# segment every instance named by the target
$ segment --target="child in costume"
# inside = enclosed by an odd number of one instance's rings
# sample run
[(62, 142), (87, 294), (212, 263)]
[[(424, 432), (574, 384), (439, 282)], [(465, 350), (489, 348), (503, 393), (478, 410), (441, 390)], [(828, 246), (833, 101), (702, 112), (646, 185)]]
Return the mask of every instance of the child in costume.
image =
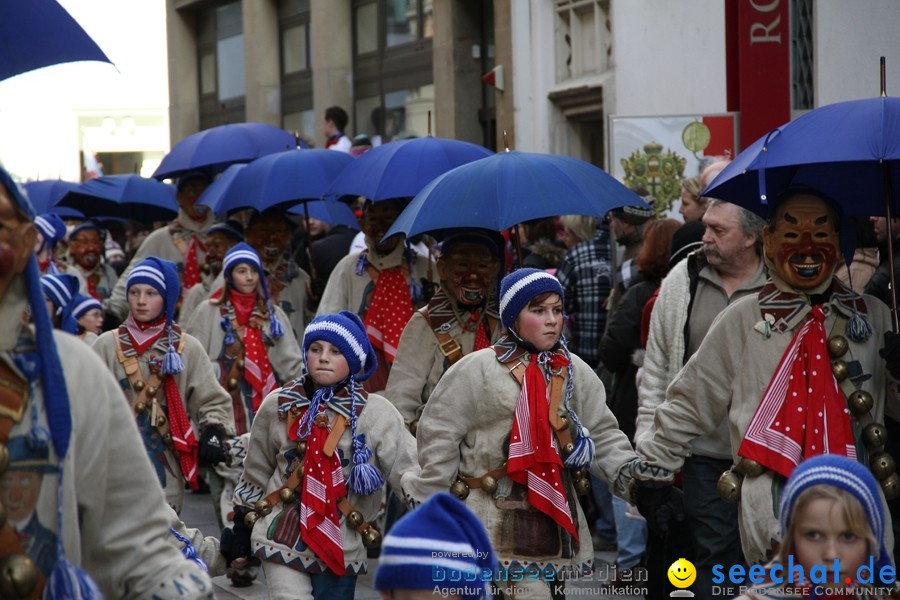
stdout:
[(359, 317), (349, 311), (316, 317), (306, 328), (303, 345), (305, 374), (271, 393), (263, 402), (255, 418), (240, 483), (236, 489), (233, 535), (223, 532), (223, 551), (231, 560), (252, 555), (261, 559), (271, 598), (334, 598), (353, 598), (357, 575), (367, 571), (366, 548), (379, 545), (381, 534), (368, 522), (374, 518), (382, 500), (385, 478), (396, 492), (402, 490), (401, 478), (416, 471), (415, 443), (394, 406), (380, 395), (366, 393), (361, 384), (376, 370), (375, 355)]
[(544, 570), (541, 581), (497, 581), (498, 588), (508, 597), (551, 598), (548, 580), (585, 574), (592, 569), (593, 551), (588, 524), (574, 493), (589, 493), (588, 471), (609, 483), (612, 491), (627, 498), (633, 485), (631, 462), (638, 458), (606, 405), (604, 387), (591, 367), (567, 350), (561, 335), (563, 324), (563, 291), (556, 277), (537, 269), (518, 269), (502, 279), (499, 311), (507, 333), (491, 347), (468, 354), (446, 372), (426, 404), (416, 432), (421, 476), (407, 484), (407, 491), (417, 502), (448, 488), (465, 502), (486, 526), (502, 570), (511, 574), (526, 569)]
[(54, 328), (62, 330), (74, 335), (78, 335), (78, 325), (73, 313), (75, 305), (75, 299), (78, 293), (79, 283), (75, 275), (65, 274), (46, 274), (41, 277), (41, 285), (47, 304), (47, 308), (50, 315)]
[(101, 303), (93, 297), (79, 294), (74, 297), (73, 303), (72, 316), (76, 321), (78, 325), (78, 336), (91, 346), (102, 332), (104, 320), (104, 311)]
[[(886, 595), (894, 589), (895, 576), (890, 553), (887, 549), (883, 498), (880, 487), (869, 469), (857, 461), (843, 456), (824, 454), (805, 460), (793, 471), (784, 488), (781, 500), (780, 519), (782, 542), (774, 558), (766, 567), (767, 581), (748, 590), (741, 598), (811, 598)], [(860, 584), (860, 578), (870, 582)]]
[[(214, 464), (225, 460), (224, 440), (234, 432), (231, 398), (218, 383), (204, 348), (195, 338), (185, 333), (172, 321), (180, 288), (175, 263), (151, 256), (136, 265), (129, 274), (126, 287), (129, 309), (128, 317), (118, 329), (106, 332), (92, 346), (120, 382), (131, 407), (151, 461), (170, 505), (179, 513), (183, 502), (185, 481), (194, 489), (198, 489), (198, 467), (200, 463)], [(199, 425), (199, 435), (194, 433), (192, 422)]]

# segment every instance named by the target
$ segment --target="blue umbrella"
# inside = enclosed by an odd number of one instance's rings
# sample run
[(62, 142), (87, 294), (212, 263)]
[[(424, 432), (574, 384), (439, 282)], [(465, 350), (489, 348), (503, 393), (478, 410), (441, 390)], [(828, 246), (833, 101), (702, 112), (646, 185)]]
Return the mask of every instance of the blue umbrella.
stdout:
[(247, 163), (265, 155), (298, 147), (296, 138), (291, 134), (275, 126), (263, 123), (237, 123), (223, 125), (204, 130), (189, 136), (177, 143), (163, 159), (152, 177), (158, 179), (174, 178), (194, 170), (204, 170), (213, 175), (220, 172), (233, 163)]
[(43, 180), (24, 183), (24, 187), (31, 202), (37, 214), (52, 212), (63, 218), (74, 218), (83, 219), (84, 215), (79, 211), (72, 208), (56, 205), (65, 194), (78, 188), (79, 184), (58, 179), (56, 180)]
[(0, 3), (0, 81), (22, 73), (55, 64), (78, 61), (95, 61), (112, 62), (66, 10), (54, 0), (5, 0)]
[(219, 208), (223, 205), (225, 197), (230, 191), (236, 177), (248, 165), (244, 163), (230, 165), (226, 170), (216, 177), (214, 181), (202, 192), (195, 204), (208, 207), (216, 217), (221, 217), (225, 211)]
[(298, 215), (305, 216), (325, 222), (333, 226), (338, 225), (343, 225), (358, 231), (360, 229), (357, 218), (352, 210), (347, 204), (336, 200), (318, 200), (306, 202), (301, 206), (296, 206), (288, 210), (288, 213)]
[(492, 151), (470, 143), (430, 136), (387, 143), (363, 154), (345, 169), (334, 182), (326, 195), (335, 196), (363, 196), (374, 201), (414, 196), (438, 176), (454, 168), (492, 155)]
[[(214, 183), (215, 189), (201, 198), (200, 203), (210, 207), (217, 215), (248, 208), (263, 211), (272, 208), (286, 208), (305, 201), (321, 199), (335, 178), (354, 159), (346, 153), (319, 149), (315, 150), (293, 150), (271, 154), (257, 159), (242, 169), (237, 169), (233, 166)], [(232, 179), (219, 185), (219, 180), (230, 174)]]
[(587, 162), (567, 156), (510, 151), (500, 153), (456, 168), (440, 176), (419, 192), (386, 233), (385, 238), (401, 232), (411, 236), (421, 233), (449, 228), (472, 227), (501, 231), (528, 220), (568, 214), (592, 215), (601, 218), (611, 209), (624, 206), (650, 207), (639, 196), (599, 168)]
[(96, 218), (109, 217), (131, 219), (142, 222), (170, 220), (177, 216), (178, 206), (175, 195), (175, 186), (132, 174), (104, 176), (92, 179), (66, 194), (60, 202), (61, 206), (68, 206), (79, 210), (88, 218)]

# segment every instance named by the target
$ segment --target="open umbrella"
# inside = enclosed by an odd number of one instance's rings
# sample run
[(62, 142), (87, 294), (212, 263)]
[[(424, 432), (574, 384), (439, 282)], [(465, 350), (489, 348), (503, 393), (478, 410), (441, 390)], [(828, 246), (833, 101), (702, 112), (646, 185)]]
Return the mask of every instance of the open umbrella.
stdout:
[(109, 217), (131, 219), (146, 223), (173, 219), (177, 216), (178, 206), (176, 199), (174, 186), (132, 174), (104, 176), (92, 179), (66, 194), (58, 204), (78, 209), (88, 218)]
[(65, 194), (78, 188), (79, 184), (58, 179), (56, 180), (44, 180), (28, 182), (23, 184), (28, 196), (37, 214), (52, 212), (63, 218), (85, 218), (79, 210), (64, 206), (56, 206)]
[(100, 61), (112, 63), (100, 48), (64, 8), (54, 0), (5, 0), (0, 3), (0, 81), (25, 72), (55, 64), (79, 61)]
[[(241, 168), (231, 167), (212, 184), (212, 192), (204, 193), (199, 202), (209, 207), (218, 215), (249, 208), (261, 211), (273, 208), (288, 208), (301, 202), (320, 199), (340, 172), (355, 159), (346, 153), (319, 149), (295, 150), (266, 155)], [(231, 179), (222, 181), (227, 175)]]
[(291, 134), (275, 126), (263, 123), (237, 123), (218, 126), (195, 133), (178, 142), (163, 159), (152, 176), (157, 179), (174, 178), (194, 170), (204, 170), (213, 175), (222, 171), (228, 166), (235, 163), (247, 163), (265, 155), (298, 147), (296, 138)]
[(624, 206), (649, 207), (644, 200), (598, 167), (581, 160), (566, 156), (506, 151), (456, 168), (440, 176), (419, 192), (386, 233), (385, 238), (400, 232), (410, 235), (454, 227), (474, 227), (501, 231), (528, 220), (567, 214), (591, 215), (601, 218), (611, 209)]
[(360, 228), (358, 220), (350, 207), (344, 203), (336, 200), (317, 200), (303, 203), (288, 210), (289, 214), (299, 215), (325, 222), (332, 226), (339, 225), (343, 225), (358, 231)]
[(229, 193), (236, 177), (240, 172), (247, 167), (246, 163), (232, 164), (223, 172), (202, 192), (195, 204), (208, 207), (214, 214), (217, 218), (224, 215), (225, 210), (219, 208), (223, 205), (225, 196)]
[(374, 201), (414, 196), (436, 177), (458, 166), (493, 155), (491, 151), (471, 143), (429, 136), (421, 138), (391, 142), (368, 151), (360, 156), (341, 173), (328, 191), (328, 196), (363, 196)]

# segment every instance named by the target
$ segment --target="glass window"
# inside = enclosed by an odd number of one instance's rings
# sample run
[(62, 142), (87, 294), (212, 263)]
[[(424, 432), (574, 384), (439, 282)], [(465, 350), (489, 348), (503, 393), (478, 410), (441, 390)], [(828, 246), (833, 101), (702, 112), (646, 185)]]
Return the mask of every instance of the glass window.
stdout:
[(417, 38), (418, 30), (417, 0), (386, 0), (385, 9), (386, 39), (386, 45), (389, 47), (409, 42)]
[(245, 96), (245, 62), (243, 34), (218, 40), (217, 45), (217, 52), (218, 58), (217, 65), (218, 83), (218, 97), (220, 101)]
[(385, 124), (384, 129), (386, 141), (397, 139), (405, 139), (411, 137), (422, 137), (428, 134), (428, 112), (434, 113), (434, 84), (429, 84), (422, 86), (385, 94)]
[(357, 54), (364, 54), (378, 50), (378, 36), (377, 3), (370, 3), (356, 7), (356, 50)]
[(315, 140), (316, 136), (316, 122), (314, 110), (306, 110), (289, 114), (283, 115), (283, 128), (287, 131), (293, 133), (298, 132), (305, 140)]
[(383, 118), (383, 110), (381, 107), (381, 100), (379, 96), (357, 99), (355, 105), (355, 116), (354, 120), (356, 134), (364, 133), (369, 137), (374, 147), (389, 140), (384, 139)]
[(307, 48), (307, 25), (306, 23), (285, 29), (282, 34), (282, 49), (283, 55), (282, 59), (283, 73), (287, 74), (306, 70), (309, 68)]
[(433, 0), (423, 0), (422, 19), (423, 23), (422, 32), (422, 38), (433, 38)]
[(200, 59), (200, 91), (201, 95), (206, 95), (216, 93), (216, 75), (215, 54), (210, 52), (202, 55)]

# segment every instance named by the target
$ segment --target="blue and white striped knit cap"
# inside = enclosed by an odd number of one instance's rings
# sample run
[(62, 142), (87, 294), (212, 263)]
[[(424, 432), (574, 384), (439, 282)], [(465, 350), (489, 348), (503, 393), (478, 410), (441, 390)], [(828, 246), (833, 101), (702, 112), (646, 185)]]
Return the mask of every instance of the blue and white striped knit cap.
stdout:
[(374, 576), (374, 586), (376, 590), (421, 589), (433, 590), (437, 586), (445, 587), (448, 581), (467, 582), (453, 587), (466, 588), (475, 592), (464, 597), (475, 599), (486, 597), (486, 588), (496, 571), (497, 561), (485, 528), (476, 516), (460, 501), (446, 492), (439, 492), (416, 509), (398, 520), (383, 540), (378, 567)]
[(813, 457), (800, 463), (790, 476), (783, 490), (780, 513), (780, 523), (782, 536), (789, 531), (795, 504), (801, 492), (812, 486), (819, 485), (830, 485), (847, 491), (857, 499), (865, 510), (869, 526), (879, 547), (870, 549), (874, 556), (874, 572), (879, 573), (882, 566), (892, 565), (892, 558), (885, 546), (885, 520), (882, 498), (879, 485), (867, 467), (855, 460), (839, 455), (826, 454)]
[(315, 318), (305, 329), (303, 340), (303, 354), (304, 366), (308, 366), (308, 351), (310, 346), (314, 341), (323, 340), (339, 348), (347, 362), (350, 369), (350, 374), (357, 381), (364, 381), (372, 375), (377, 365), (377, 359), (368, 337), (364, 324), (355, 313), (348, 311), (342, 311), (339, 313), (322, 315)]
[(228, 250), (223, 260), (223, 270), (224, 278), (234, 288), (234, 282), (232, 276), (233, 269), (240, 264), (247, 264), (253, 266), (259, 274), (259, 284), (270, 315), (270, 333), (273, 338), (281, 338), (284, 334), (283, 326), (277, 318), (270, 299), (268, 285), (264, 269), (258, 254), (252, 247), (244, 242), (240, 242)]
[(499, 305), (502, 325), (507, 329), (512, 331), (519, 314), (533, 298), (541, 294), (551, 292), (559, 295), (564, 302), (564, 295), (563, 290), (557, 278), (542, 270), (531, 268), (521, 268), (510, 273), (502, 279), (500, 290), (500, 300)]
[(72, 314), (76, 321), (92, 310), (97, 309), (103, 311), (103, 306), (98, 300), (92, 297), (81, 294), (77, 294), (73, 301), (73, 307)]
[(57, 312), (61, 317), (61, 328), (69, 333), (76, 334), (78, 329), (76, 321), (73, 317), (74, 301), (80, 287), (79, 279), (73, 274), (46, 274), (41, 276), (40, 283), (45, 295), (53, 304)]
[(143, 260), (134, 267), (129, 274), (126, 287), (126, 294), (131, 287), (136, 284), (146, 284), (156, 289), (164, 299), (164, 309), (168, 334), (169, 344), (163, 368), (164, 374), (174, 374), (180, 372), (184, 369), (183, 363), (173, 344), (172, 325), (174, 321), (174, 315), (181, 289), (177, 267), (174, 262), (152, 256)]
[(91, 220), (87, 220), (80, 223), (73, 227), (67, 236), (67, 240), (71, 241), (79, 232), (92, 230), (97, 231), (100, 236), (101, 240), (105, 242), (107, 236), (105, 229), (96, 222)]
[(64, 223), (58, 215), (53, 213), (46, 213), (35, 217), (34, 223), (44, 239), (44, 245), (52, 249), (56, 246), (58, 242), (64, 238), (66, 234), (66, 228)]

